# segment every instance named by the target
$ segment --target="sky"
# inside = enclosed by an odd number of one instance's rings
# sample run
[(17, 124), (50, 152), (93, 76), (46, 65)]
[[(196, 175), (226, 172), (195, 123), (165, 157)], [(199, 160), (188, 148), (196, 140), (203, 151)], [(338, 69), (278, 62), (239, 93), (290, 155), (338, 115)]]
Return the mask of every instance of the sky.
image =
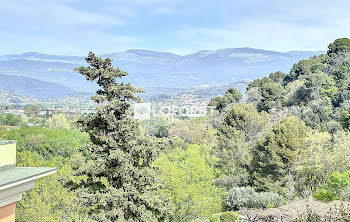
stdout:
[(306, 50), (325, 51), (329, 43), (340, 37), (350, 37), (350, 1), (346, 0), (241, 0), (102, 0), (0, 0), (0, 55), (29, 52), (38, 52), (50, 54), (69, 55), (85, 55), (90, 51), (100, 54), (124, 51), (130, 49), (145, 49), (157, 51), (165, 51), (183, 55), (202, 50), (211, 50), (227, 48), (250, 47), (283, 52), (287, 51)]

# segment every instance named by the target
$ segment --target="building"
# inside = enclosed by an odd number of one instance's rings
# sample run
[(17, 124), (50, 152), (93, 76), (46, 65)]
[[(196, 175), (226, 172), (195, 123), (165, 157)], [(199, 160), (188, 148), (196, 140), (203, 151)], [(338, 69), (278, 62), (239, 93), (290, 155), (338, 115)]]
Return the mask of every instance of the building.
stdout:
[(15, 216), (16, 202), (22, 199), (25, 192), (33, 188), (37, 179), (46, 176), (53, 174), (57, 172), (57, 168), (45, 167), (16, 167), (16, 141), (0, 141), (0, 222), (15, 222)]

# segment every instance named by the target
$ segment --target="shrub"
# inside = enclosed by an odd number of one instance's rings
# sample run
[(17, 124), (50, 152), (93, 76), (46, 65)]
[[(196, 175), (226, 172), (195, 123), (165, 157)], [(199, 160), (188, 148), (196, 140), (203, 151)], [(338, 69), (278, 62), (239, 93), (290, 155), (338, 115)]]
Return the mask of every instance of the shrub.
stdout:
[(220, 222), (230, 222), (239, 221), (239, 217), (238, 213), (236, 213), (229, 211), (230, 212), (225, 212), (221, 214), (220, 218)]
[(338, 199), (349, 200), (350, 198), (350, 171), (347, 171), (342, 173), (338, 172), (334, 172), (329, 175), (328, 176), (328, 181), (326, 185), (321, 189), (316, 192), (313, 196), (315, 199), (323, 201), (328, 202)]
[[(228, 212), (223, 212), (214, 214), (210, 216), (209, 221), (212, 222), (231, 222), (240, 221), (239, 218), (239, 214), (237, 212), (227, 211)], [(203, 221), (202, 219), (201, 221)]]
[(231, 189), (228, 194), (224, 199), (224, 204), (231, 210), (237, 210), (243, 208), (266, 208), (275, 207), (279, 206), (284, 202), (282, 197), (275, 193), (271, 192), (263, 192), (259, 193), (254, 190), (253, 188), (249, 187), (237, 187)]
[(225, 205), (230, 209), (239, 209), (243, 207), (247, 207), (250, 208), (252, 204), (251, 204), (253, 196), (255, 195), (255, 191), (253, 188), (249, 187), (235, 187), (230, 190), (224, 200)]
[(256, 193), (254, 198), (253, 201), (254, 208), (272, 208), (280, 206), (283, 202), (283, 198), (276, 193), (270, 192), (262, 192), (260, 193)]
[(314, 199), (322, 201), (326, 202), (330, 202), (336, 199), (336, 195), (334, 193), (330, 192), (325, 189), (321, 189), (319, 190), (313, 194), (313, 198), (316, 198)]

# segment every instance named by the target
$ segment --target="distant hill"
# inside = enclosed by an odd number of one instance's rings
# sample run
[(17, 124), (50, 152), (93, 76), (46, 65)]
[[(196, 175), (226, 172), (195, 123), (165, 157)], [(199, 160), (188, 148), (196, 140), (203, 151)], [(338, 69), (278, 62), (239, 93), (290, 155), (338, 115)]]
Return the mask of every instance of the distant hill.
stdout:
[[(153, 94), (162, 89), (174, 89), (170, 91), (192, 90), (196, 88), (200, 89), (204, 86), (209, 87), (214, 87), (218, 85), (223, 85), (242, 80), (251, 80), (265, 76), (272, 72), (279, 70), (286, 73), (294, 63), (302, 59), (321, 54), (323, 52), (294, 51), (284, 53), (251, 48), (227, 48), (229, 49), (211, 50), (203, 50), (189, 55), (181, 56), (166, 52), (160, 52), (145, 50), (134, 49), (122, 52), (100, 55), (104, 58), (111, 57), (114, 61), (114, 65), (128, 72), (130, 75), (123, 80), (133, 83), (135, 86), (150, 88)], [(50, 55), (34, 52), (6, 55), (0, 56), (0, 74), (16, 77), (22, 77), (58, 84), (53, 88), (58, 90), (58, 86), (66, 87), (59, 90), (60, 91), (68, 89), (75, 92), (93, 92), (97, 88), (96, 84), (86, 81), (84, 77), (73, 71), (74, 68), (86, 64), (83, 57), (77, 56), (66, 56)], [(19, 91), (27, 92), (29, 89), (20, 89)], [(62, 93), (57, 91), (56, 96)], [(30, 92), (32, 96), (36, 92)], [(1, 88), (5, 84), (0, 84)], [(14, 87), (20, 87), (20, 84)]]
[(146, 102), (157, 102), (167, 98), (171, 98), (171, 96), (177, 96), (188, 95), (190, 94), (197, 97), (198, 99), (205, 100), (209, 100), (214, 97), (221, 96), (230, 88), (235, 88), (239, 90), (244, 94), (247, 86), (251, 82), (247, 80), (237, 81), (232, 83), (210, 87), (209, 86), (205, 87), (190, 88), (186, 89), (182, 88), (172, 88), (152, 87), (148, 87), (142, 88), (147, 92), (139, 96)]
[(59, 84), (47, 82), (25, 77), (9, 75), (4, 75), (0, 74), (0, 89), (10, 91), (16, 92), (29, 97), (44, 99), (55, 99), (75, 94), (75, 92), (69, 88)]

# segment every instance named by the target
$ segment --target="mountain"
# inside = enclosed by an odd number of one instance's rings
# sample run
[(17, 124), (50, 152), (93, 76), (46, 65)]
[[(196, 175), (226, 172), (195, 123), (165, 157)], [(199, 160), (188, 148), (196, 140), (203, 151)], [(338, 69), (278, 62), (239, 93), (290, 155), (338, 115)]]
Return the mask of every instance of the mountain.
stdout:
[(74, 73), (74, 68), (80, 65), (72, 63), (45, 61), (36, 60), (32, 60), (25, 58), (27, 59), (17, 59), (6, 61), (0, 61), (0, 74), (26, 77), (44, 81), (49, 82), (55, 83), (66, 86), (72, 90), (79, 92), (90, 92), (96, 90), (96, 85), (92, 83), (85, 80), (85, 77), (75, 72)]
[[(181, 56), (166, 52), (159, 52), (147, 50), (135, 49), (109, 54), (100, 55), (104, 58), (108, 57), (114, 59), (114, 65), (130, 73), (124, 80), (132, 83), (140, 87), (150, 87), (154, 89), (176, 89), (172, 91), (186, 90), (197, 88), (204, 85), (211, 87), (218, 85), (223, 85), (242, 80), (251, 80), (266, 76), (270, 73), (278, 70), (287, 72), (294, 63), (302, 59), (321, 54), (323, 52), (303, 51), (279, 52), (250, 48), (226, 48), (228, 49), (210, 50), (203, 50), (189, 55)], [(74, 68), (86, 64), (83, 57), (77, 56), (67, 56), (51, 55), (34, 52), (6, 55), (0, 56), (0, 74), (4, 75), (22, 77), (53, 83), (75, 92), (94, 92), (97, 88), (96, 84), (86, 81), (84, 77), (74, 71)], [(157, 93), (157, 90), (153, 90), (153, 92)]]
[(0, 74), (0, 89), (2, 90), (13, 91), (22, 95), (29, 97), (45, 99), (55, 99), (67, 96), (68, 95), (73, 95), (75, 92), (69, 88), (59, 84), (47, 82), (31, 78), (24, 77), (11, 75), (4, 75)]

